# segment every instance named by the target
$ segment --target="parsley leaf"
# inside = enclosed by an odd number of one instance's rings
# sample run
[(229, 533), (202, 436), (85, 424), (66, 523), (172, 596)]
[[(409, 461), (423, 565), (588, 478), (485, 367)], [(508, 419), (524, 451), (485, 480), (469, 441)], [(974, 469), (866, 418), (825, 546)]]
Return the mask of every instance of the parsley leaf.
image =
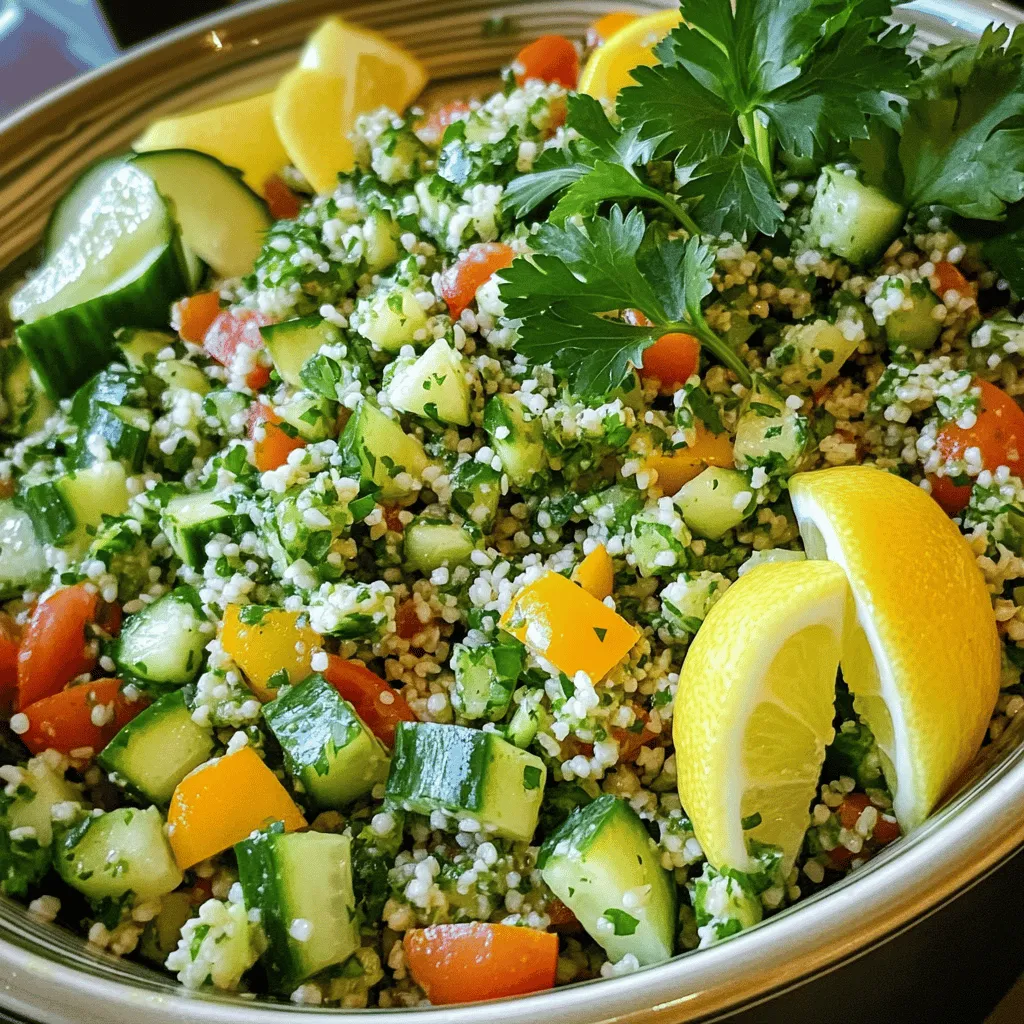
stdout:
[(552, 150), (540, 155), (533, 172), (521, 176), (508, 183), (502, 202), (516, 217), (523, 217), (560, 191), (566, 190), (549, 217), (557, 224), (574, 215), (588, 216), (596, 213), (601, 204), (611, 200), (632, 199), (652, 202), (667, 210), (687, 231), (696, 232), (697, 227), (683, 207), (669, 194), (645, 184), (637, 168), (650, 162), (661, 139), (642, 137), (637, 129), (622, 133), (610, 122), (598, 100), (584, 94), (573, 94), (568, 97), (567, 126), (579, 133), (580, 139), (568, 150)]
[[(643, 216), (637, 209), (625, 216), (617, 205), (607, 218), (596, 217), (579, 224), (542, 225), (532, 239), (536, 251), (528, 258), (519, 258), (501, 273), (500, 294), (509, 319), (520, 320), (516, 348), (536, 364), (549, 364), (565, 376), (574, 392), (582, 398), (602, 397), (621, 385), (631, 367), (642, 367), (643, 351), (664, 334), (683, 331), (698, 337), (708, 352), (732, 369), (744, 383), (750, 380), (748, 369), (735, 351), (710, 330), (700, 306), (711, 290), (712, 254), (698, 239), (657, 239), (653, 229), (647, 233)], [(649, 326), (635, 326), (609, 316), (625, 309), (638, 309), (651, 322)]]
[(652, 141), (657, 156), (675, 155), (684, 177), (683, 195), (700, 200), (691, 212), (703, 230), (774, 233), (782, 219), (773, 179), (775, 147), (797, 158), (811, 157), (832, 143), (867, 137), (869, 117), (898, 125), (903, 92), (908, 88), (910, 60), (905, 51), (912, 30), (886, 27), (883, 19), (892, 11), (892, 0), (737, 0), (734, 11), (729, 0), (687, 0), (684, 21), (656, 48), (663, 65), (633, 70), (636, 85), (622, 90), (617, 103), (624, 135), (636, 131), (638, 141)]

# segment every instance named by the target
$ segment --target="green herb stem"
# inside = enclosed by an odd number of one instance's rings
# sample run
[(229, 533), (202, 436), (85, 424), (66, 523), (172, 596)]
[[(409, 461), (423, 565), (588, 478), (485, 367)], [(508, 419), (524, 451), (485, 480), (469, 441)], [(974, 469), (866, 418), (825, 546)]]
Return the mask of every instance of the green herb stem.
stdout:
[(658, 203), (675, 217), (681, 226), (692, 235), (698, 235), (700, 231), (699, 227), (687, 211), (678, 200), (660, 193), (656, 198)]

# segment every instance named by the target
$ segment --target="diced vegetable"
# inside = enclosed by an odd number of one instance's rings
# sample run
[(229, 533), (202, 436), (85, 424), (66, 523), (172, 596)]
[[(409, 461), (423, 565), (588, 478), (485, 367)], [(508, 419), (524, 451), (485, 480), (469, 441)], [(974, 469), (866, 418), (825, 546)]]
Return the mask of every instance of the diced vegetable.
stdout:
[(460, 463), (451, 475), (451, 506), (480, 529), (487, 530), (494, 522), (501, 496), (501, 474), (490, 465), (471, 458)]
[(857, 264), (868, 264), (878, 258), (898, 234), (905, 220), (907, 211), (878, 190), (859, 181), (856, 176), (833, 167), (825, 167), (819, 177), (811, 213), (810, 229), (822, 247)]
[(537, 79), (562, 85), (567, 89), (575, 89), (579, 73), (579, 63), (576, 48), (570, 40), (560, 35), (544, 35), (521, 49), (517, 55), (513, 65), (517, 84), (521, 86), (528, 80)]
[(639, 631), (614, 611), (560, 574), (549, 571), (520, 591), (501, 618), (500, 625), (539, 656), (545, 658), (571, 679), (581, 670), (594, 682), (599, 681), (627, 655), (639, 637)]
[(229, 605), (225, 610), (221, 638), (223, 649), (239, 666), (257, 697), (264, 702), (274, 699), (277, 687), (286, 682), (294, 685), (310, 674), (310, 659), (314, 649), (322, 646), (322, 637), (309, 626), (307, 614), (253, 605)]
[(516, 747), (493, 732), (453, 725), (402, 722), (397, 726), (391, 767), (386, 784), (385, 799), (390, 805), (423, 814), (439, 810), (460, 818), (470, 817), (497, 835), (517, 841), (529, 842), (535, 833), (547, 774), (546, 768), (540, 758)]
[(474, 647), (458, 644), (454, 648), (451, 663), (455, 678), (455, 688), (452, 694), (452, 706), (465, 719), (487, 719), (498, 721), (504, 717), (523, 667), (523, 649), (521, 644), (506, 637), (500, 637), (495, 643)]
[(255, 402), (250, 409), (248, 431), (254, 445), (253, 456), (255, 466), (261, 473), (277, 469), (286, 463), (291, 452), (301, 449), (306, 443), (290, 424), (285, 424), (269, 405), (262, 402)]
[(416, 295), (410, 287), (400, 287), (390, 291), (383, 291), (370, 300), (361, 300), (358, 309), (358, 333), (370, 341), (375, 348), (387, 352), (397, 352), (404, 346), (424, 340), (427, 324), (427, 316)]
[(489, 436), (491, 446), (497, 455), (510, 483), (518, 487), (528, 486), (547, 467), (547, 458), (543, 443), (542, 423), (539, 418), (529, 417), (521, 401), (513, 395), (499, 394), (492, 397), (485, 407), (483, 425)]
[(346, 467), (358, 472), (364, 482), (378, 486), (384, 499), (405, 498), (430, 462), (421, 442), (415, 437), (403, 431), (400, 425), (388, 417), (365, 398), (348, 421), (339, 439), (339, 449), (346, 459)]
[(219, 313), (212, 322), (204, 335), (202, 344), (209, 356), (235, 373), (244, 376), (247, 386), (254, 390), (262, 389), (269, 381), (269, 369), (260, 363), (258, 357), (264, 346), (260, 328), (272, 322), (268, 316), (255, 311), (242, 309), (233, 311), (225, 310)]
[(150, 683), (176, 686), (193, 681), (201, 670), (204, 649), (211, 637), (198, 595), (192, 587), (183, 586), (171, 591), (129, 618), (117, 644), (115, 659), (119, 667), (134, 678)]
[(142, 698), (130, 700), (122, 693), (120, 680), (106, 679), (95, 682), (78, 684), (27, 706), (22, 710), (28, 720), (28, 728), (19, 738), (32, 753), (40, 753), (49, 748), (68, 754), (86, 757), (103, 749), (121, 729), (148, 705)]
[(475, 546), (474, 538), (465, 527), (439, 519), (419, 515), (404, 529), (404, 561), (407, 569), (428, 575), (440, 567), (454, 568), (468, 561)]
[(354, 708), (359, 717), (388, 748), (393, 746), (396, 726), (402, 721), (413, 722), (417, 719), (404, 697), (373, 672), (356, 662), (344, 660), (336, 655), (328, 655), (328, 665), (323, 675)]
[(470, 387), (466, 377), (466, 367), (461, 356), (443, 338), (438, 340), (416, 359), (397, 359), (385, 374), (384, 383), (389, 401), (393, 408), (439, 423), (466, 426), (470, 423)]
[(698, 421), (696, 428), (696, 438), (693, 444), (676, 450), (669, 454), (658, 454), (647, 457), (644, 462), (644, 468), (658, 472), (658, 484), (665, 495), (675, 495), (682, 486), (709, 466), (732, 467), (734, 463), (733, 447), (728, 435), (723, 432), (716, 435)]
[(666, 585), (659, 595), (666, 624), (670, 632), (676, 637), (687, 638), (696, 634), (711, 607), (719, 600), (729, 585), (729, 579), (717, 572), (704, 571), (697, 573), (685, 573)]
[(744, 400), (737, 425), (734, 446), (735, 465), (741, 469), (763, 468), (768, 475), (787, 474), (794, 470), (803, 454), (808, 438), (807, 418), (795, 409), (762, 378), (755, 378), (753, 385)]
[(37, 537), (30, 515), (17, 508), (11, 498), (0, 499), (0, 598), (6, 599), (19, 595), (27, 590), (42, 589), (49, 574), (44, 548)]
[(891, 278), (882, 290), (883, 300), (894, 292), (903, 293), (903, 305), (887, 314), (884, 326), (887, 342), (892, 349), (902, 346), (917, 350), (926, 350), (934, 345), (942, 330), (942, 321), (933, 315), (940, 302), (927, 284), (919, 281), (911, 283), (908, 289), (900, 278)]
[(181, 300), (175, 305), (179, 326), (180, 336), (185, 340), (198, 345), (203, 343), (207, 333), (221, 312), (219, 291), (200, 292)]
[(769, 353), (768, 368), (780, 371), (781, 382), (788, 387), (804, 387), (818, 393), (840, 374), (847, 359), (856, 352), (859, 342), (849, 338), (835, 325), (821, 318), (807, 324), (793, 324), (784, 329), (781, 342)]
[(614, 566), (604, 544), (599, 544), (573, 570), (572, 580), (594, 597), (600, 601), (612, 595), (614, 586)]
[(675, 497), (686, 525), (698, 535), (710, 539), (718, 539), (745, 520), (756, 508), (756, 499), (746, 474), (736, 470), (709, 467), (681, 488)]
[(434, 1005), (447, 1005), (520, 995), (552, 988), (556, 977), (559, 941), (557, 935), (529, 928), (483, 922), (470, 922), (462, 924), (443, 924), (407, 931), (403, 939), (406, 961), (413, 978)]
[(250, 833), (280, 820), (287, 831), (305, 828), (306, 822), (301, 812), (275, 775), (251, 747), (245, 747), (207, 763), (182, 780), (175, 789), (168, 814), (168, 834), (177, 864), (183, 870), (228, 848), (248, 837)]
[(268, 325), (261, 328), (261, 334), (271, 355), (275, 368), (282, 379), (296, 388), (306, 387), (300, 375), (303, 365), (325, 345), (336, 345), (342, 342), (342, 333), (337, 326), (318, 316), (310, 316)]
[(16, 693), (18, 666), (18, 657), (21, 640), (21, 631), (16, 622), (8, 614), (0, 612), (0, 698), (9, 698)]
[(457, 261), (442, 274), (440, 292), (448, 305), (449, 313), (453, 320), (457, 320), (461, 314), (475, 299), (477, 290), (496, 273), (511, 265), (516, 253), (506, 244), (494, 242), (473, 244)]

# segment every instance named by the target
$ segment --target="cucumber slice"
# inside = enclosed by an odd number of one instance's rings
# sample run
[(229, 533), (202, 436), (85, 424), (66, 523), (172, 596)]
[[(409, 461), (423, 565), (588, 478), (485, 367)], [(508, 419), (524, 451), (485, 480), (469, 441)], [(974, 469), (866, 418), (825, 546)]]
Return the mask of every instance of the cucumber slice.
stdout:
[(504, 717), (523, 668), (524, 648), (519, 642), (508, 637), (476, 648), (457, 643), (451, 657), (451, 666), (455, 676), (455, 686), (452, 696), (453, 707), (465, 719), (487, 719), (498, 722)]
[(683, 486), (673, 500), (679, 505), (685, 524), (697, 534), (708, 539), (718, 539), (742, 522), (756, 509), (755, 497), (746, 474), (738, 471), (714, 467), (709, 467)]
[(465, 528), (445, 521), (424, 516), (417, 516), (404, 530), (404, 565), (407, 570), (418, 571), (428, 575), (440, 567), (453, 567), (466, 563), (475, 547), (474, 539)]
[(223, 432), (229, 435), (241, 435), (247, 422), (250, 397), (240, 392), (225, 388), (218, 388), (208, 393), (204, 400), (203, 409), (204, 415), (213, 417), (218, 421)]
[(317, 394), (307, 391), (299, 391), (291, 394), (284, 402), (277, 405), (276, 410), (283, 421), (291, 425), (300, 437), (312, 443), (322, 442), (336, 433), (336, 404)]
[(11, 318), (23, 322), (15, 334), (46, 391), (54, 397), (67, 397), (118, 354), (112, 338), (116, 330), (128, 324), (153, 327), (166, 325), (169, 305), (188, 290), (187, 272), (176, 226), (165, 203), (150, 178), (137, 169), (121, 163), (96, 187), (91, 200), (84, 205), (78, 225), (46, 259), (43, 265), (10, 299)]
[(384, 748), (354, 710), (322, 676), (312, 675), (263, 708), (265, 721), (283, 749), (288, 772), (299, 779), (318, 807), (325, 809), (340, 809), (369, 792), (387, 776), (388, 760)]
[(54, 861), (58, 873), (66, 883), (94, 901), (106, 898), (119, 898), (132, 891), (141, 899), (163, 896), (181, 885), (182, 878), (164, 831), (164, 818), (154, 806), (143, 810), (125, 807), (85, 819), (55, 838)]
[(23, 351), (16, 344), (8, 344), (0, 348), (0, 393), (3, 399), (3, 420), (0, 424), (0, 434), (18, 438), (26, 437), (41, 430), (57, 407), (45, 392)]
[(129, 617), (123, 628), (114, 653), (114, 659), (121, 669), (136, 679), (155, 684), (180, 685), (193, 681), (202, 669), (203, 651), (213, 632), (204, 631), (206, 620), (202, 614), (199, 596), (190, 586), (180, 586)]
[(215, 533), (229, 530), (233, 514), (224, 505), (225, 499), (214, 492), (195, 492), (177, 496), (169, 500), (161, 515), (161, 528), (167, 537), (175, 554), (187, 565), (193, 568), (200, 568), (206, 563), (205, 545)]
[(634, 955), (641, 966), (659, 963), (673, 956), (676, 930), (676, 894), (674, 880), (661, 865), (659, 851), (635, 811), (624, 800), (605, 793), (583, 808), (579, 808), (544, 842), (537, 861), (545, 883), (572, 911), (591, 937), (606, 951), (610, 960), (617, 962), (628, 953)]
[(461, 355), (451, 349), (446, 340), (440, 338), (416, 359), (398, 359), (385, 370), (385, 388), (389, 402), (393, 408), (440, 423), (467, 426), (470, 421), (470, 386), (466, 378), (466, 369)]
[(365, 398), (348, 421), (339, 439), (339, 453), (343, 456), (346, 471), (358, 472), (363, 482), (380, 488), (381, 497), (388, 499), (401, 498), (417, 489), (399, 478), (408, 473), (414, 486), (430, 462), (421, 442), (416, 438), (404, 432), (399, 424), (389, 418)]
[(818, 180), (815, 198), (812, 206), (809, 230), (819, 245), (839, 256), (859, 264), (871, 263), (880, 256), (899, 233), (906, 218), (906, 210), (876, 189), (860, 182), (857, 178), (834, 167), (825, 167)]
[(12, 500), (4, 499), (0, 501), (0, 601), (18, 596), (26, 590), (43, 589), (48, 578), (49, 570), (43, 547), (36, 535), (31, 518), (27, 513), (17, 508)]
[(262, 247), (264, 235), (273, 223), (266, 203), (243, 182), (241, 172), (204, 153), (187, 149), (150, 150), (130, 158), (133, 167), (140, 169), (152, 178), (160, 192), (172, 201), (185, 244), (220, 277), (237, 277), (250, 273)]
[(496, 517), (501, 496), (501, 474), (489, 464), (470, 458), (457, 466), (451, 476), (451, 507), (483, 530), (489, 530)]
[(15, 790), (15, 794), (3, 814), (4, 824), (11, 829), (22, 828), (32, 828), (40, 845), (46, 847), (50, 845), (52, 837), (52, 808), (56, 805), (69, 802), (86, 803), (81, 788), (67, 781), (62, 772), (55, 771), (44, 758), (38, 757), (30, 760), (23, 771), (21, 780)]
[[(889, 313), (885, 319), (884, 326), (887, 342), (890, 348), (901, 346), (917, 350), (927, 350), (936, 343), (942, 330), (942, 321), (935, 318), (933, 313), (940, 300), (925, 282), (912, 282), (906, 292), (903, 306)], [(882, 290), (883, 299), (896, 290), (903, 292), (906, 288), (901, 278), (891, 278)]]
[(540, 758), (516, 747), (493, 732), (453, 725), (401, 722), (397, 726), (390, 773), (387, 780), (385, 798), (388, 803), (416, 813), (428, 814), (434, 810), (442, 810), (456, 817), (470, 817), (482, 824), (487, 831), (515, 841), (530, 841), (535, 833), (546, 779), (546, 768)]
[(169, 954), (176, 949), (185, 923), (197, 913), (198, 909), (194, 904), (191, 892), (172, 892), (162, 899), (159, 912), (153, 920), (147, 923), (139, 943), (139, 956), (162, 968)]
[(97, 760), (104, 770), (112, 774), (132, 792), (148, 802), (159, 805), (168, 804), (178, 783), (194, 769), (209, 759), (214, 749), (214, 738), (211, 730), (195, 723), (186, 702), (184, 691), (176, 690), (166, 694), (144, 710), (120, 730), (98, 756)]
[(296, 388), (302, 389), (306, 386), (300, 376), (301, 367), (325, 345), (337, 345), (345, 340), (339, 327), (317, 316), (311, 316), (284, 321), (280, 323), (261, 327), (260, 332), (267, 346), (275, 367), (282, 380)]
[(547, 457), (544, 449), (542, 424), (539, 418), (527, 419), (525, 410), (521, 402), (513, 395), (497, 394), (489, 400), (484, 411), (483, 426), (510, 482), (518, 488), (529, 484), (547, 468)]
[(246, 907), (258, 909), (267, 947), (262, 957), (271, 988), (285, 993), (306, 978), (343, 961), (360, 947), (360, 939), (352, 880), (350, 838), (345, 835), (311, 832), (286, 834), (276, 831), (263, 831), (234, 846)]

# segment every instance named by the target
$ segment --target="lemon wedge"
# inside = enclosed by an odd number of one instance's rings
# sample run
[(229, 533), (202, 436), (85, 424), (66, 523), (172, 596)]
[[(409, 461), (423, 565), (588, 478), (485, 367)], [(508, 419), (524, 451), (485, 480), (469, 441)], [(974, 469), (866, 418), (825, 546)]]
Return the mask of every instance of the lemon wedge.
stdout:
[(833, 738), (834, 693), (849, 589), (842, 569), (832, 563), (801, 561), (761, 564), (737, 580), (711, 609), (684, 659), (673, 715), (673, 728), (680, 798), (709, 861), (716, 866), (750, 870), (747, 838), (781, 848), (784, 873), (792, 866), (809, 824), (809, 809), (817, 787), (826, 748)]
[(336, 186), (338, 173), (353, 167), (353, 147), (349, 137), (358, 116), (384, 106), (401, 112), (419, 94), (427, 80), (426, 70), (415, 57), (376, 32), (352, 25), (337, 17), (327, 19), (308, 40), (297, 67), (283, 77), (275, 90), (272, 109), (274, 125), (291, 161), (318, 192), (330, 192)]
[(655, 13), (630, 22), (617, 31), (591, 54), (580, 76), (578, 90), (596, 98), (614, 101), (621, 89), (634, 83), (630, 73), (638, 66), (652, 66), (658, 63), (653, 51), (655, 46), (680, 23), (681, 17), (678, 7)]
[(843, 568), (849, 581), (853, 609), (848, 615), (841, 662), (843, 676), (855, 699), (855, 709), (872, 730), (880, 748), (887, 782), (894, 795), (894, 812), (904, 832), (922, 823), (979, 750), (999, 692), (1000, 646), (989, 593), (967, 542), (931, 497), (908, 481), (871, 467), (855, 466), (793, 475), (789, 490), (808, 558), (827, 558)]
[(267, 179), (288, 164), (288, 156), (277, 134), (271, 112), (273, 93), (266, 93), (203, 110), (160, 119), (152, 123), (134, 145), (137, 152), (180, 148), (201, 151), (242, 172), (247, 185), (261, 195)]

